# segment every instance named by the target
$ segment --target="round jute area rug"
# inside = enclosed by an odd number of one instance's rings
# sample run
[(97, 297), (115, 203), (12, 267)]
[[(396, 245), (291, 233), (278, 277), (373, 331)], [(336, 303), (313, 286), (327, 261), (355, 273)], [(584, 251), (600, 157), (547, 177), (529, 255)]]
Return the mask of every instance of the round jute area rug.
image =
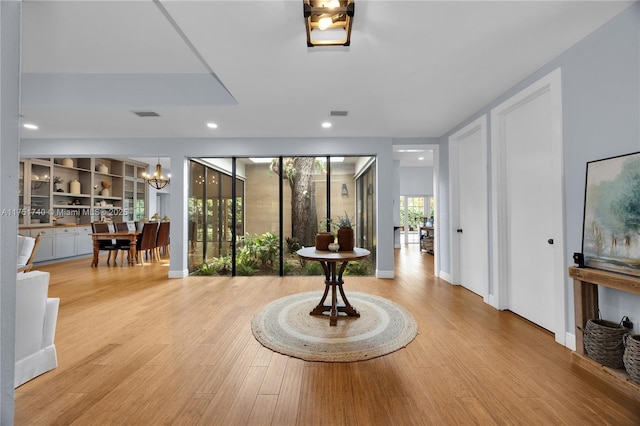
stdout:
[(321, 316), (308, 314), (319, 303), (322, 292), (306, 292), (281, 298), (271, 302), (253, 317), (251, 325), (254, 336), (262, 345), (276, 352), (309, 361), (340, 362), (349, 362), (365, 360), (388, 354), (406, 346), (416, 337), (418, 327), (411, 315), (401, 306), (385, 298), (358, 292), (346, 292), (346, 296), (351, 304), (360, 313), (360, 317), (349, 317), (341, 313), (335, 326), (330, 326), (328, 313)]

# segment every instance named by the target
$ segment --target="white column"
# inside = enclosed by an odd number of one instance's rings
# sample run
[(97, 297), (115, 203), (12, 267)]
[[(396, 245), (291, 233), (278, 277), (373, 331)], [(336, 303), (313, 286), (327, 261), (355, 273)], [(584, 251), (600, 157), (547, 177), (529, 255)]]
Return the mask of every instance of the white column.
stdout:
[(171, 220), (170, 233), (171, 250), (170, 263), (169, 278), (181, 278), (188, 275), (188, 263), (187, 259), (188, 251), (188, 212), (188, 182), (189, 164), (184, 155), (179, 155), (173, 154), (171, 157), (171, 197), (172, 201), (169, 210), (169, 216)]
[[(18, 207), (19, 122), (20, 51), (21, 2), (16, 0), (0, 1), (0, 174), (2, 178), (0, 186), (1, 209), (8, 212)], [(2, 214), (0, 218), (0, 261), (2, 266), (0, 272), (0, 424), (13, 424), (14, 412), (15, 325), (17, 238), (18, 219), (16, 215)]]

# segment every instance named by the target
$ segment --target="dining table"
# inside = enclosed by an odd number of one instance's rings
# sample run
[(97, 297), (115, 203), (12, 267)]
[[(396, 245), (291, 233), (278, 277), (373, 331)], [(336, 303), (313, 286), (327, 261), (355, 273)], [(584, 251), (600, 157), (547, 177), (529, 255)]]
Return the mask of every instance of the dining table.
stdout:
[[(316, 247), (305, 247), (296, 252), (299, 257), (304, 260), (318, 261), (321, 265), (325, 274), (325, 285), (324, 292), (319, 303), (310, 313), (310, 315), (324, 315), (325, 312), (329, 312), (330, 326), (336, 326), (339, 313), (343, 313), (348, 316), (357, 317), (361, 317), (356, 308), (351, 305), (347, 298), (343, 289), (344, 282), (342, 278), (344, 272), (349, 262), (364, 259), (370, 255), (370, 251), (363, 248), (355, 247), (349, 251), (339, 251), (335, 252), (323, 250), (317, 250)], [(331, 304), (325, 304), (329, 291), (331, 288)], [(339, 291), (343, 304), (338, 305), (337, 300), (337, 293)]]
[(97, 267), (99, 262), (100, 240), (129, 240), (129, 266), (136, 266), (136, 247), (138, 235), (142, 232), (138, 230), (134, 230), (132, 231), (120, 231), (100, 232), (92, 233), (90, 234), (93, 240), (93, 252), (92, 267)]

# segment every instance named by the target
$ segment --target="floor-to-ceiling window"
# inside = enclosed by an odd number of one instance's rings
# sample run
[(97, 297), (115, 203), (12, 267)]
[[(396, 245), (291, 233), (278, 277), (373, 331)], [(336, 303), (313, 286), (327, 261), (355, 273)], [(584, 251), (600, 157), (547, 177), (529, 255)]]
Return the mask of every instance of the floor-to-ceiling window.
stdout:
[(204, 250), (202, 246), (204, 224), (205, 220), (204, 213), (204, 201), (205, 197), (204, 186), (205, 166), (199, 163), (192, 161), (190, 163), (190, 174), (188, 207), (189, 211), (188, 232), (188, 251), (189, 255), (188, 259), (189, 269), (192, 270), (198, 267), (204, 263)]
[(358, 226), (356, 232), (356, 244), (371, 251), (371, 255), (369, 259), (372, 265), (375, 265), (376, 253), (376, 192), (375, 187), (376, 175), (375, 162), (372, 162), (365, 170), (356, 177), (356, 188), (357, 220)]
[[(233, 189), (233, 179), (229, 171), (218, 170), (207, 164), (191, 160), (190, 165), (189, 188), (189, 223), (188, 227), (189, 251), (189, 270), (193, 272), (207, 267), (214, 268), (217, 275), (229, 275), (233, 272), (231, 268), (232, 240), (235, 235), (241, 235), (245, 232), (243, 227), (244, 219), (243, 209), (244, 203), (244, 182), (236, 177), (236, 195), (234, 203)], [(236, 208), (234, 216), (234, 204)]]
[[(202, 274), (269, 275), (299, 275), (322, 274), (322, 268), (313, 262), (301, 262), (294, 253), (302, 246), (314, 246), (317, 232), (336, 231), (330, 224), (337, 222), (339, 216), (349, 216), (354, 224), (357, 244), (372, 251), (372, 257), (365, 262), (353, 262), (346, 273), (366, 275), (374, 273), (375, 255), (375, 176), (372, 158), (367, 162), (365, 157), (302, 157), (210, 159), (192, 162), (190, 181), (190, 212), (193, 230), (190, 234), (190, 243), (196, 253), (190, 256), (189, 271)], [(235, 198), (228, 189), (236, 176)], [(206, 164), (214, 164), (231, 173), (216, 170)], [(365, 185), (365, 190), (357, 188), (356, 173), (361, 185)], [(368, 170), (356, 170), (362, 164), (367, 164)], [(206, 235), (206, 244), (201, 240)]]

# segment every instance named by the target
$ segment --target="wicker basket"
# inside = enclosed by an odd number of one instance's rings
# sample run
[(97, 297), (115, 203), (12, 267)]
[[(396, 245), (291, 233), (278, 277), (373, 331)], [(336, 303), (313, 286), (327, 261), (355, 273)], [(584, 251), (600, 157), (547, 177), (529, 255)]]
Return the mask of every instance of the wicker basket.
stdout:
[(593, 320), (588, 320), (584, 330), (584, 341), (585, 349), (589, 357), (603, 365), (612, 368), (624, 368), (623, 358), (624, 350), (623, 336), (631, 331), (620, 324), (600, 319)]
[(640, 384), (640, 335), (632, 335), (628, 334), (624, 336), (623, 340), (625, 348), (623, 358), (625, 368), (633, 382)]

